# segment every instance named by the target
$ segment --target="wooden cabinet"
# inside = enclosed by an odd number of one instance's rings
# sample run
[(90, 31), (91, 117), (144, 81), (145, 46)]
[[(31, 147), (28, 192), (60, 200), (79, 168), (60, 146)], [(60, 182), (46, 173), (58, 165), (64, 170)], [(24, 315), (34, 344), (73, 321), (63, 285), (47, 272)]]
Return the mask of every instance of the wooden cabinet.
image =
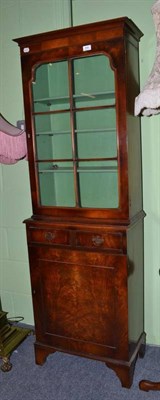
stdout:
[(134, 367), (138, 354), (143, 355), (145, 340), (143, 317), (143, 220), (141, 154), (140, 120), (134, 116), (134, 101), (139, 91), (139, 67), (138, 48), (141, 32), (129, 18), (117, 19), (64, 29), (17, 39), (21, 52), (22, 74), (30, 177), (33, 211), (33, 216), (26, 222), (36, 333), (35, 352), (37, 364), (43, 364), (47, 355), (56, 351), (61, 351), (92, 358), (103, 361), (117, 373), (123, 386), (130, 387), (133, 377)]

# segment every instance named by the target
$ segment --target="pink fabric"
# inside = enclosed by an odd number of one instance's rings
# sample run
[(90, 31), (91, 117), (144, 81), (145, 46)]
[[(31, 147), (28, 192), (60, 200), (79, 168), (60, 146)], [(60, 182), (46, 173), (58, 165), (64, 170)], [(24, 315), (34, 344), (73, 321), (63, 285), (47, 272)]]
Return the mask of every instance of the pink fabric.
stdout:
[(4, 133), (4, 132), (0, 130), (0, 163), (7, 164), (13, 164), (17, 163), (20, 159), (27, 159), (27, 149), (26, 138), (26, 134), (23, 130), (21, 134), (14, 136), (10, 134)]

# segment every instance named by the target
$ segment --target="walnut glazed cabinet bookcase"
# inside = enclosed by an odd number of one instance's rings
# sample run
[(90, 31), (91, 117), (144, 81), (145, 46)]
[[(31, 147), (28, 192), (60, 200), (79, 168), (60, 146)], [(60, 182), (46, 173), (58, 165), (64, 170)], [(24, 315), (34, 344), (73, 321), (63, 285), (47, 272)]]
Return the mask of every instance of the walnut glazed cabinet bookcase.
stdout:
[(61, 351), (102, 361), (116, 372), (123, 386), (131, 387), (135, 363), (138, 355), (144, 356), (145, 340), (143, 317), (143, 227), (144, 213), (142, 207), (141, 151), (140, 120), (134, 117), (134, 101), (139, 92), (139, 58), (138, 53), (139, 41), (142, 34), (132, 21), (126, 17), (39, 34), (14, 40), (20, 45), (30, 177), (33, 209), (33, 216), (25, 221), (26, 225), (36, 332), (35, 352), (36, 362), (42, 364), (50, 353)]

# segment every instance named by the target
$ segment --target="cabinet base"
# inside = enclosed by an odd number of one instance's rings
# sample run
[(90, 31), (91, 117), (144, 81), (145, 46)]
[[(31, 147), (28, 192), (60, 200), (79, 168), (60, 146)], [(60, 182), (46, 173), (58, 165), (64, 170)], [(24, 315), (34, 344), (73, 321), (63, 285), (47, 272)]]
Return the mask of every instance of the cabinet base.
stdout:
[(41, 365), (43, 365), (45, 363), (46, 359), (49, 355), (50, 354), (52, 354), (57, 351), (54, 348), (40, 344), (36, 342), (34, 345), (35, 349), (35, 360), (36, 364)]
[[(138, 343), (135, 351), (133, 355), (132, 356), (130, 361), (116, 360), (115, 359), (111, 360), (111, 359), (106, 357), (98, 359), (98, 357), (94, 357), (88, 356), (88, 358), (90, 358), (98, 360), (105, 363), (107, 367), (112, 369), (117, 375), (122, 385), (122, 387), (129, 388), (131, 387), (133, 380), (134, 371), (137, 358), (137, 356), (142, 357), (144, 356), (145, 352), (145, 343), (146, 337), (145, 333), (143, 333)], [(52, 354), (57, 351), (60, 351), (60, 349), (55, 349), (54, 347), (42, 344), (38, 342), (34, 343), (35, 349), (35, 358), (36, 364), (40, 365), (44, 364), (48, 355)], [(83, 353), (81, 356), (85, 356)], [(74, 354), (77, 355), (81, 355), (79, 354)], [(69, 353), (72, 354), (74, 353)]]
[(133, 363), (130, 366), (122, 365), (120, 362), (119, 365), (116, 365), (109, 362), (106, 362), (106, 366), (110, 368), (115, 372), (121, 383), (122, 387), (128, 388), (128, 390), (131, 386), (133, 381), (134, 370), (135, 368), (136, 358)]
[(146, 346), (146, 335), (147, 334), (143, 333), (137, 345), (137, 347), (129, 362), (127, 362), (120, 360), (106, 361), (106, 366), (110, 368), (115, 372), (119, 379), (122, 385), (122, 387), (129, 388), (132, 386), (134, 373), (136, 361), (137, 361), (137, 357), (143, 358), (145, 354)]

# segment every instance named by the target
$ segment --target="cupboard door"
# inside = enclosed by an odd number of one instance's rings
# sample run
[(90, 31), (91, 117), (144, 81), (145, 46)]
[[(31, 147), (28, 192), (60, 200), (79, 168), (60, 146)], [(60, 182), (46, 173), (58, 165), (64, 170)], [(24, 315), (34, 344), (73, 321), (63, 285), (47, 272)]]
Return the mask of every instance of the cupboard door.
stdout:
[(39, 188), (39, 205), (44, 206), (92, 208), (118, 208), (119, 204), (118, 187), (118, 164), (117, 141), (115, 90), (115, 81), (114, 72), (111, 68), (108, 56), (98, 54), (97, 55), (47, 63), (39, 65), (34, 72), (34, 79), (32, 83), (32, 115), (35, 138), (36, 171)]
[(127, 332), (127, 275), (126, 256), (121, 255), (109, 256), (104, 254), (87, 252), (81, 253), (77, 251), (62, 251), (51, 249), (37, 248), (33, 246), (30, 250), (31, 274), (32, 281), (37, 340), (59, 348), (67, 349), (69, 345), (70, 351), (75, 351), (78, 342), (82, 344), (81, 352), (86, 352), (91, 351), (96, 354), (107, 353), (112, 354), (122, 351), (125, 342), (126, 348)]

